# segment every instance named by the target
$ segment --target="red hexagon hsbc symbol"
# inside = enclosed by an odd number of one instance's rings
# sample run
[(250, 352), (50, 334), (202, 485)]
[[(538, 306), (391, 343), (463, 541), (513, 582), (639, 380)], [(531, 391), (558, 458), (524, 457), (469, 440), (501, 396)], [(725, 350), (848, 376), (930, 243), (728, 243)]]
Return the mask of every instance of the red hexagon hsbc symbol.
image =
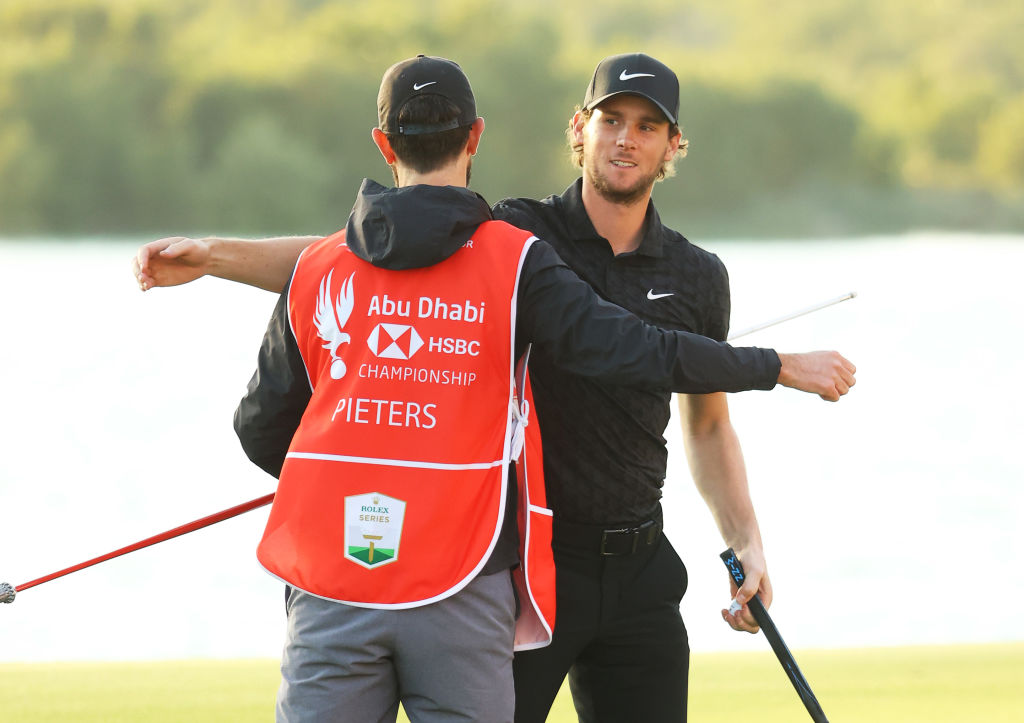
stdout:
[(408, 325), (385, 323), (379, 323), (374, 328), (367, 339), (368, 346), (372, 353), (381, 358), (402, 359), (410, 359), (424, 344), (423, 340), (413, 327)]

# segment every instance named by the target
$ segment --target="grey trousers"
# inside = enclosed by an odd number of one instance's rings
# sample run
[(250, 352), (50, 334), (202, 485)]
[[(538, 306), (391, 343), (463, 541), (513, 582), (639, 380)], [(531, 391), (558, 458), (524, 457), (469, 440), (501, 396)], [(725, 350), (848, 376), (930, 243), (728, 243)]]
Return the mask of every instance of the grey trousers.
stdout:
[(513, 720), (514, 696), (512, 654), (516, 604), (508, 571), (479, 577), (457, 594), (436, 603), (404, 610), (381, 610), (356, 607), (324, 600), (290, 587), (287, 596), (287, 637), (281, 665), (282, 680), (278, 695), (276, 713), (278, 723), (394, 723), (400, 701), (412, 723), (467, 721), (486, 723), (508, 723)]

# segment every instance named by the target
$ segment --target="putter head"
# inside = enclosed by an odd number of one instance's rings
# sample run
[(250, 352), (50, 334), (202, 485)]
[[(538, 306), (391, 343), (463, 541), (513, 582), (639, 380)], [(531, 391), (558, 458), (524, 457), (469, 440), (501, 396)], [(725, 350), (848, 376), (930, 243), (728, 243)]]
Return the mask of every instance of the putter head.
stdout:
[(11, 603), (14, 601), (16, 594), (15, 588), (8, 583), (4, 582), (0, 584), (0, 603)]

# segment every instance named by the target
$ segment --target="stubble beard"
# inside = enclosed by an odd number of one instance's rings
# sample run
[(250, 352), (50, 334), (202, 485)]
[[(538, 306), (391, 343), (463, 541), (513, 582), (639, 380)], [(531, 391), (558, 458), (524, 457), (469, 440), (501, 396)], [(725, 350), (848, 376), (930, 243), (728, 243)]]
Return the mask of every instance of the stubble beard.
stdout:
[(612, 203), (622, 205), (633, 205), (647, 200), (660, 171), (660, 168), (627, 188), (620, 188), (613, 186), (607, 176), (596, 168), (597, 163), (588, 163), (585, 156), (585, 171), (593, 187), (601, 197)]

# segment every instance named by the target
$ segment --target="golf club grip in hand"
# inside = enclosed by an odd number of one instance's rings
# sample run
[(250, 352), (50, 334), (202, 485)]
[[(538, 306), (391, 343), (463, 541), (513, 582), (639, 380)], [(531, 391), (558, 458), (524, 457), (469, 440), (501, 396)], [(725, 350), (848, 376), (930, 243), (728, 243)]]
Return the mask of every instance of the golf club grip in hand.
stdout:
[[(819, 723), (828, 723), (826, 716), (791, 653), (782, 638), (757, 593), (746, 604), (768, 641), (814, 722)], [(745, 574), (741, 563), (731, 547), (720, 555), (737, 587), (741, 587), (745, 579)]]

